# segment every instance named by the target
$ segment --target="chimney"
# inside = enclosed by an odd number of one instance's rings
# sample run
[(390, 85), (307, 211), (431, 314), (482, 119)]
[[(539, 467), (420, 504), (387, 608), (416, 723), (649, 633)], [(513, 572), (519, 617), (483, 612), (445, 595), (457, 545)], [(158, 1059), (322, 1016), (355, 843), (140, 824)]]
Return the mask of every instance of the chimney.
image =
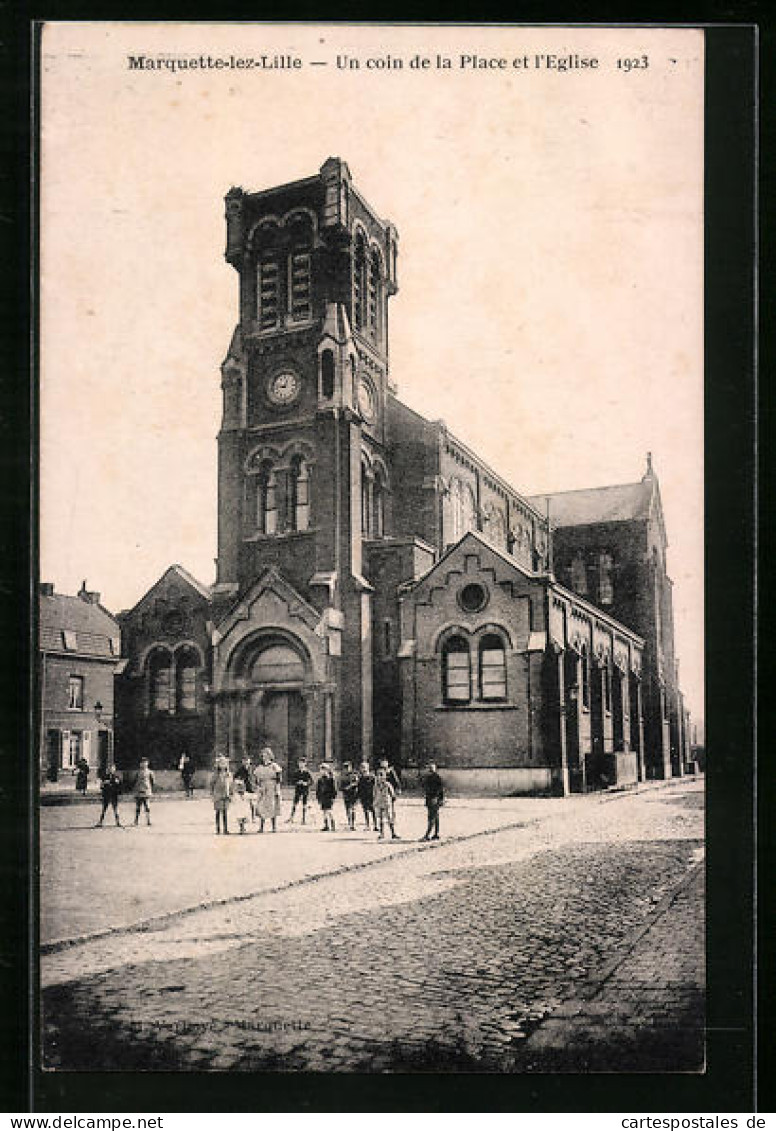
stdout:
[(86, 580), (84, 580), (77, 596), (86, 603), (91, 604), (98, 604), (100, 600), (100, 592), (88, 591), (86, 587)]
[(39, 596), (53, 597), (54, 593), (54, 584), (49, 582), (39, 582)]

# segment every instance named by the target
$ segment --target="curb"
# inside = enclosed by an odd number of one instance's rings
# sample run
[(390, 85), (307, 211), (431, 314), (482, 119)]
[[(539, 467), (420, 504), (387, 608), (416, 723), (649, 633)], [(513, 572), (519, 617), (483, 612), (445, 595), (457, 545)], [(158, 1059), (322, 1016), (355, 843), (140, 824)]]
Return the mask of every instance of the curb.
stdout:
[(672, 890), (665, 895), (651, 912), (645, 924), (635, 930), (620, 947), (617, 954), (605, 963), (596, 976), (596, 983), (593, 989), (583, 990), (579, 996), (580, 1000), (590, 1001), (598, 994), (603, 986), (630, 955), (638, 943), (668, 911), (678, 897), (706, 866), (705, 852), (703, 859), (692, 865)]
[(495, 828), (445, 838), (436, 844), (432, 842), (408, 844), (405, 851), (397, 851), (385, 857), (341, 866), (332, 870), (298, 878), (267, 889), (210, 900), (206, 900), (190, 906), (152, 916), (132, 924), (105, 928), (69, 938), (55, 940), (39, 945), (38, 952), (41, 956), (53, 954), (86, 943), (122, 934), (142, 933), (198, 912), (210, 910), (282, 892), (319, 881), (372, 867), (378, 867), (410, 854), (438, 850), (443, 847), (531, 825), (543, 819), (542, 814), (532, 819), (523, 819)]

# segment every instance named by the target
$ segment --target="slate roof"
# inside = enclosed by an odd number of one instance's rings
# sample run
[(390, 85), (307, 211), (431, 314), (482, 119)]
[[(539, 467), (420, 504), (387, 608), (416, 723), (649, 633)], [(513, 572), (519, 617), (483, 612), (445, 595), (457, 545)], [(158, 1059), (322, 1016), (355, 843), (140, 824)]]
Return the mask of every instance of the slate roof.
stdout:
[(548, 499), (550, 506), (550, 522), (555, 527), (562, 527), (648, 519), (652, 496), (652, 482), (646, 478), (638, 483), (583, 489), (529, 497), (529, 501), (542, 513), (546, 515)]
[[(114, 617), (100, 605), (90, 603), (78, 597), (55, 593), (51, 596), (41, 595), (39, 599), (39, 633), (40, 647), (46, 651), (71, 652), (102, 657), (119, 657), (120, 645), (111, 646), (111, 640), (120, 641), (120, 628)], [(75, 634), (75, 649), (66, 647), (64, 631)]]

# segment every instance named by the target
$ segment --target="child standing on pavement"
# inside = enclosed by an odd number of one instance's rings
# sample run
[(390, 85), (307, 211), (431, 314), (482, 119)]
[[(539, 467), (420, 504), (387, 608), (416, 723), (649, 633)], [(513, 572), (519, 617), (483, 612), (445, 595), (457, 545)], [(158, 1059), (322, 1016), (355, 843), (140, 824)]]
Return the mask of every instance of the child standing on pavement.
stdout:
[(96, 827), (102, 827), (105, 815), (109, 806), (113, 809), (116, 826), (121, 827), (118, 809), (118, 801), (122, 782), (115, 765), (111, 765), (103, 777), (100, 785), (102, 805), (102, 811)]
[(385, 770), (381, 768), (377, 772), (375, 786), (375, 812), (379, 825), (379, 834), (378, 839), (384, 839), (384, 828), (386, 821), (390, 829), (392, 839), (399, 839), (395, 830), (394, 817), (395, 791), (388, 779)]
[(227, 814), (232, 792), (232, 777), (227, 759), (223, 756), (217, 756), (215, 763), (215, 768), (211, 780), (210, 787), (215, 813), (215, 827), (216, 835), (221, 834), (221, 823), (223, 823), (223, 834), (228, 836), (228, 827)]
[(324, 822), (323, 831), (335, 831), (335, 822), (332, 811), (333, 805), (337, 792), (336, 784), (331, 766), (324, 762), (320, 768), (320, 772), (316, 786), (316, 796), (322, 812)]
[(355, 807), (358, 799), (359, 781), (359, 775), (353, 768), (351, 762), (344, 762), (341, 783), (341, 788), (345, 809), (347, 823), (349, 831), (355, 831)]
[(301, 803), (302, 809), (302, 824), (306, 824), (306, 811), (308, 803), (309, 791), (313, 781), (312, 775), (308, 769), (306, 759), (300, 759), (293, 781), (294, 787), (294, 795), (291, 812), (286, 823), (293, 823), (295, 812), (298, 804)]
[(428, 819), (427, 830), (421, 840), (439, 839), (439, 810), (444, 802), (444, 796), (443, 783), (434, 762), (429, 762), (428, 771), (423, 782)]
[(135, 812), (134, 825), (137, 827), (141, 808), (145, 810), (147, 826), (151, 825), (149, 802), (153, 794), (154, 776), (147, 758), (141, 758), (134, 788), (135, 806)]
[(231, 801), (231, 806), (233, 819), (237, 822), (240, 834), (245, 834), (247, 824), (250, 819), (251, 811), (244, 781), (241, 779), (236, 779), (233, 786), (234, 790)]
[(360, 766), (358, 778), (358, 795), (364, 815), (366, 831), (370, 830), (370, 815), (375, 832), (377, 830), (377, 823), (374, 808), (375, 777), (368, 764), (365, 760)]

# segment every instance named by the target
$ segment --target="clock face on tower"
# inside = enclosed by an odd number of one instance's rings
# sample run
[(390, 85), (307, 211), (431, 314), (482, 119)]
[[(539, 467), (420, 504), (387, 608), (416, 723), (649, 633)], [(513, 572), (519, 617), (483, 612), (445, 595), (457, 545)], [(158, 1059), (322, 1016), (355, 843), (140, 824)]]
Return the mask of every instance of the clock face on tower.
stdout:
[(358, 406), (362, 416), (367, 423), (374, 423), (376, 412), (376, 399), (374, 390), (371, 384), (367, 380), (363, 379), (359, 382), (358, 395)]
[(294, 402), (299, 395), (301, 384), (298, 374), (290, 370), (284, 370), (272, 376), (267, 384), (267, 394), (269, 399), (273, 404), (286, 406)]

